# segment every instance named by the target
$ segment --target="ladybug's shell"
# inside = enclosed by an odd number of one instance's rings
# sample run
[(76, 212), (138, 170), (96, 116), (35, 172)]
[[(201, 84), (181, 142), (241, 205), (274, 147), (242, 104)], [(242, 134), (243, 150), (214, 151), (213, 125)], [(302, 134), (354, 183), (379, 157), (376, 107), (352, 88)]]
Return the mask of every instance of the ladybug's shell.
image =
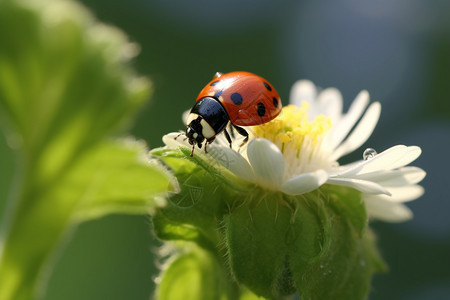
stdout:
[(213, 97), (220, 101), (229, 115), (230, 120), (234, 125), (249, 126), (259, 125), (270, 121), (276, 117), (281, 111), (282, 107), (279, 95), (275, 89), (264, 78), (248, 72), (232, 72), (224, 74), (219, 77), (214, 79), (206, 85), (197, 97), (197, 101), (205, 97)]

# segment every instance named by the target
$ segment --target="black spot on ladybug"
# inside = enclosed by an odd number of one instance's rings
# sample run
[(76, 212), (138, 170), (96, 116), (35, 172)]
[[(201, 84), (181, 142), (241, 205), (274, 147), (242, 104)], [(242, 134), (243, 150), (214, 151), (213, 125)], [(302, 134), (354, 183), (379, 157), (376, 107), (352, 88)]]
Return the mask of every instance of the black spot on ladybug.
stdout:
[(210, 86), (215, 86), (216, 85), (221, 81), (219, 80), (217, 81), (215, 81), (210, 84)]
[(265, 105), (263, 103), (259, 102), (257, 105), (257, 111), (258, 115), (262, 117), (263, 116), (265, 115), (266, 111)]
[(265, 87), (268, 91), (272, 91), (272, 87), (266, 82), (263, 82), (263, 83)]
[(242, 96), (238, 93), (234, 93), (231, 95), (231, 99), (235, 105), (241, 105), (243, 101), (243, 100)]
[(278, 99), (274, 97), (273, 100), (273, 104), (276, 109), (278, 106)]
[(219, 98), (221, 95), (223, 91), (224, 90), (219, 90), (221, 91), (216, 92), (214, 95), (215, 98)]

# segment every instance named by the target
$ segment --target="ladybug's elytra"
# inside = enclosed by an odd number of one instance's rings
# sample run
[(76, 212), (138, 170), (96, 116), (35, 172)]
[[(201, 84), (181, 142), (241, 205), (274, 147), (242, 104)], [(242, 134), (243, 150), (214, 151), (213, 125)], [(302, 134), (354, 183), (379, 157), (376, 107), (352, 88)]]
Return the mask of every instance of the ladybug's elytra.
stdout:
[(281, 111), (282, 104), (279, 96), (276, 90), (263, 78), (254, 74), (240, 71), (223, 74), (217, 72), (212, 81), (207, 84), (198, 95), (196, 103), (191, 110), (187, 122), (186, 135), (190, 144), (193, 145), (191, 156), (193, 155), (194, 148), (196, 144), (200, 149), (204, 141), (206, 153), (206, 144), (212, 143), (217, 135), (224, 131), (227, 141), (232, 145), (230, 136), (226, 129), (228, 124), (245, 138), (241, 145), (245, 144), (248, 140), (248, 134), (246, 130), (240, 126), (250, 126), (259, 125), (270, 121), (276, 117)]

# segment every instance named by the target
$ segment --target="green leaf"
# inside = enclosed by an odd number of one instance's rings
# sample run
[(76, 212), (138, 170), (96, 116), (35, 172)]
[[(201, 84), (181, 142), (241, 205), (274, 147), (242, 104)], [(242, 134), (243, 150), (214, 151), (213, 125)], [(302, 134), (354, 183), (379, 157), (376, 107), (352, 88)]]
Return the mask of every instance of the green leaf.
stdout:
[(192, 299), (205, 300), (230, 299), (239, 299), (237, 288), (224, 271), (222, 267), (210, 252), (197, 247), (187, 246), (188, 251), (171, 258), (163, 273), (157, 292), (157, 299), (166, 300)]
[(341, 188), (324, 188), (319, 191), (295, 197), (272, 192), (254, 190), (247, 199), (242, 199), (245, 204), (232, 211), (229, 216), (225, 216), (226, 240), (229, 263), (232, 273), (239, 283), (244, 284), (257, 295), (272, 299), (277, 299), (298, 293), (302, 299), (365, 299), (369, 291), (370, 282), (374, 272), (383, 270), (383, 264), (379, 257), (372, 237), (366, 227), (367, 223), (364, 205), (360, 200), (360, 193), (354, 190), (346, 191)]
[(145, 102), (149, 95), (150, 85), (147, 79), (135, 76), (128, 61), (136, 54), (136, 46), (128, 42), (126, 36), (118, 30), (99, 23), (81, 6), (71, 1), (57, 0), (28, 1), (24, 0), (5, 0), (0, 2), (0, 112), (7, 139), (16, 152), (16, 172), (1, 222), (0, 237), (0, 299), (27, 299), (43, 297), (45, 290), (45, 284), (57, 256), (60, 240), (80, 222), (112, 213), (146, 214), (162, 204), (168, 189), (176, 190), (176, 185), (168, 171), (158, 163), (148, 160), (145, 145), (136, 141), (112, 138), (130, 123), (135, 113)]
[(124, 141), (106, 141), (94, 147), (89, 152), (68, 174), (67, 178), (53, 190), (54, 194), (47, 197), (77, 203), (71, 220), (77, 223), (85, 220), (100, 217), (104, 215), (113, 213), (146, 214), (158, 207), (165, 205), (165, 200), (160, 196), (165, 195), (170, 184), (168, 177), (162, 175), (167, 171), (154, 162), (149, 162), (145, 155), (147, 151), (144, 144), (130, 140)]
[(330, 185), (326, 185), (321, 189), (327, 197), (327, 204), (335, 209), (335, 210), (340, 216), (344, 216), (351, 224), (351, 225), (358, 235), (363, 235), (365, 229), (366, 229), (368, 221), (367, 215), (365, 207), (360, 199), (360, 193), (353, 189), (342, 187)]
[(168, 205), (156, 213), (152, 219), (156, 235), (163, 240), (178, 240), (195, 241), (197, 244), (214, 252), (215, 247), (220, 241), (220, 225), (218, 222), (229, 209), (226, 205), (225, 199), (232, 197), (233, 192), (226, 189), (229, 183), (222, 174), (215, 169), (198, 156), (190, 157), (189, 152), (185, 153), (182, 149), (160, 149), (152, 152), (152, 154), (159, 157), (173, 172), (180, 184), (180, 189), (179, 193), (170, 195)]
[(242, 200), (245, 204), (237, 208), (225, 219), (226, 235), (229, 263), (233, 274), (239, 282), (244, 284), (252, 291), (258, 295), (271, 299), (277, 299), (291, 295), (296, 292), (293, 270), (291, 264), (292, 260), (308, 261), (314, 259), (320, 251), (320, 243), (323, 236), (322, 227), (318, 219), (316, 211), (308, 204), (298, 202), (307, 201), (303, 196), (299, 199), (278, 193), (255, 189), (250, 197)]
[(244, 284), (256, 294), (268, 298), (279, 298), (295, 292), (286, 263), (286, 255), (288, 244), (291, 212), (288, 207), (281, 205), (279, 194), (274, 193), (268, 194), (264, 192), (256, 190), (252, 196), (261, 201), (241, 200), (247, 204), (239, 206), (225, 219), (227, 254), (232, 272), (237, 281)]
[[(300, 297), (312, 299), (366, 299), (368, 294), (372, 277), (375, 272), (383, 270), (383, 263), (378, 255), (372, 236), (367, 227), (366, 215), (364, 205), (360, 198), (360, 193), (352, 189), (347, 189), (340, 187), (328, 187), (317, 193), (306, 194), (304, 201), (300, 201), (301, 209), (311, 208), (316, 215), (316, 224), (321, 230), (316, 241), (316, 255), (309, 258), (295, 255), (305, 247), (305, 242), (300, 234), (289, 252), (291, 269), (294, 283), (299, 293)], [(301, 215), (295, 215), (295, 222), (304, 222)]]

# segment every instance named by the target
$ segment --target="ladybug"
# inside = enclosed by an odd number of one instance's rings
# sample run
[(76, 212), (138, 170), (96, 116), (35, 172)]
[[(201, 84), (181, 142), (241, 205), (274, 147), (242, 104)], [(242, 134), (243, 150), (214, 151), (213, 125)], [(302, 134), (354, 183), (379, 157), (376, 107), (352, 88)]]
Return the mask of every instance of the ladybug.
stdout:
[(231, 130), (235, 129), (240, 134), (245, 137), (240, 147), (248, 141), (249, 136), (246, 130), (239, 126), (254, 126), (269, 122), (273, 119), (281, 112), (282, 104), (278, 93), (265, 79), (252, 73), (239, 71), (223, 74), (217, 72), (212, 81), (207, 84), (201, 91), (198, 96), (195, 104), (191, 110), (187, 120), (186, 136), (192, 147), (191, 157), (196, 144), (200, 149), (205, 141), (205, 152), (207, 152), (206, 145), (212, 143), (218, 134), (224, 131), (226, 139), (232, 147), (231, 137), (225, 128), (230, 124)]

